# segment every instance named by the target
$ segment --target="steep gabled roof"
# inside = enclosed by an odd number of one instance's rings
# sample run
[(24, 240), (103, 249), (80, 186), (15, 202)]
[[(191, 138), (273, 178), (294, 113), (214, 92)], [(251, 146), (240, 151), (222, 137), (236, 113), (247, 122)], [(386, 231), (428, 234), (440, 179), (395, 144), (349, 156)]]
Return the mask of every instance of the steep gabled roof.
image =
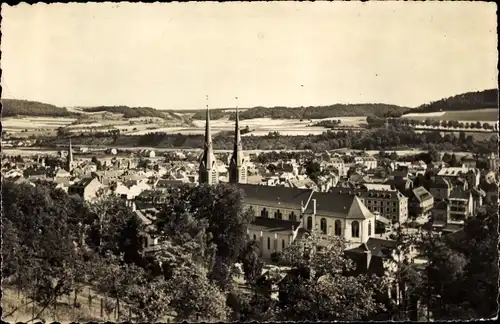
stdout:
[[(244, 191), (244, 203), (268, 206), (272, 206), (276, 208), (280, 208), (301, 209), (301, 201), (305, 207), (312, 190), (308, 189), (291, 188), (287, 187), (244, 184), (236, 184), (234, 185)], [(312, 212), (312, 204), (309, 204), (307, 212)]]
[(356, 195), (354, 197), (346, 218), (349, 219), (362, 219), (375, 218), (374, 214), (372, 214)]

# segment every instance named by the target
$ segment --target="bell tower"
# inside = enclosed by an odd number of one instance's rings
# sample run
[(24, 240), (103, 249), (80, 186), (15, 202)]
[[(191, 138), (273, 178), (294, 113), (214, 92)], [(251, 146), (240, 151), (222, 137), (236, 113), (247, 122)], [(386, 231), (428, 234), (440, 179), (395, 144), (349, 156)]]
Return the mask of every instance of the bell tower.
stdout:
[[(247, 175), (248, 169), (245, 157), (244, 156), (241, 140), (241, 136), (239, 126), (239, 116), (238, 105), (236, 105), (235, 126), (234, 145), (229, 167), (229, 183), (247, 183)], [(235, 100), (239, 99), (236, 96)]]
[[(216, 184), (219, 182), (219, 176), (217, 167), (216, 163), (216, 159), (213, 151), (213, 147), (211, 135), (210, 122), (210, 117), (208, 104), (206, 106), (206, 119), (205, 136), (204, 149), (203, 153), (201, 157), (199, 168), (199, 183)], [(206, 96), (207, 102), (208, 102), (208, 96)]]

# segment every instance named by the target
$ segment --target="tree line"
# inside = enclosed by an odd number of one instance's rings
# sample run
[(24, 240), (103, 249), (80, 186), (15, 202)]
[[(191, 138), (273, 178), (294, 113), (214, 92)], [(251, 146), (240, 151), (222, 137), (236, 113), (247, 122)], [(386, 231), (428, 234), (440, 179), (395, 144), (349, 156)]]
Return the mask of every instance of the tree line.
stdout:
[[(383, 116), (398, 117), (409, 111), (409, 108), (386, 104), (372, 103), (374, 104), (337, 104), (325, 106), (291, 107), (278, 106), (270, 108), (266, 107), (253, 107), (239, 112), (239, 116), (240, 120), (260, 118), (285, 119), (320, 119), (336, 117), (357, 116)], [(219, 110), (210, 110), (210, 119), (221, 119), (228, 116), (230, 120), (235, 120), (235, 111), (228, 112), (219, 108)], [(193, 119), (205, 120), (206, 116), (206, 110), (196, 110)]]
[[(356, 132), (352, 130), (328, 131), (318, 135), (294, 136), (282, 135), (276, 132), (271, 133), (265, 136), (246, 136), (241, 138), (244, 150), (310, 150), (314, 152), (321, 152), (345, 148), (349, 148), (361, 150), (402, 150), (411, 148), (428, 149), (432, 146), (441, 151), (467, 151), (474, 153), (485, 154), (497, 150), (498, 134), (492, 134), (489, 140), (475, 140), (473, 136), (460, 132), (458, 137), (451, 133), (442, 135), (438, 132), (433, 131), (418, 133), (410, 126), (391, 125), (387, 128), (363, 129)], [(156, 132), (143, 135), (116, 135), (103, 134), (99, 137), (88, 134), (72, 137), (73, 145), (106, 145), (118, 147), (143, 147), (201, 149), (204, 147), (204, 135), (169, 134), (162, 132)], [(234, 137), (223, 133), (213, 137), (214, 149), (231, 150), (234, 144)], [(59, 138), (44, 138), (37, 140), (37, 145), (43, 146), (66, 145), (68, 140)]]
[(413, 126), (411, 127), (425, 126), (429, 127), (430, 126), (437, 128), (448, 128), (475, 129), (496, 130), (496, 126), (486, 122), (482, 123), (480, 121), (472, 122), (461, 122), (454, 120), (431, 120), (433, 119), (418, 120), (406, 118), (384, 118), (368, 117), (367, 122), (368, 126), (372, 128), (383, 127), (386, 123), (390, 125), (399, 126)]

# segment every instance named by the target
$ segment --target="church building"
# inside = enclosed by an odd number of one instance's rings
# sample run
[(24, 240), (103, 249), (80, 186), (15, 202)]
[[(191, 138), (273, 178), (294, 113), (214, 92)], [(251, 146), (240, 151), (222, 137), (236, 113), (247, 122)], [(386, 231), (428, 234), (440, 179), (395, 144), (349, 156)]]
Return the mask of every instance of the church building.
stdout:
[[(366, 242), (375, 235), (375, 216), (367, 208), (359, 197), (354, 195), (320, 192), (308, 189), (247, 184), (248, 169), (247, 160), (244, 156), (239, 128), (239, 114), (237, 109), (236, 113), (234, 145), (229, 170), (229, 182), (236, 186), (244, 192), (244, 207), (255, 215), (255, 221), (247, 228), (248, 235), (259, 243), (262, 258), (270, 259), (272, 252), (281, 252), (304, 233), (316, 229), (323, 235), (330, 235), (341, 236), (349, 243), (349, 247), (355, 247)], [(201, 157), (199, 173), (199, 183), (215, 184), (219, 182), (211, 136), (209, 111), (207, 105), (204, 153)]]

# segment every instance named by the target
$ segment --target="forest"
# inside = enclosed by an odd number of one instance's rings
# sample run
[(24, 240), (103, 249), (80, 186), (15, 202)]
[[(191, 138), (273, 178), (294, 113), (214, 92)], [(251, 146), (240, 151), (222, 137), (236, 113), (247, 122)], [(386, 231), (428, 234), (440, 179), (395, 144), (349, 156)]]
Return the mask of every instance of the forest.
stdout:
[(25, 116), (46, 117), (75, 117), (79, 115), (79, 114), (69, 111), (65, 108), (58, 107), (53, 105), (39, 102), (25, 100), (7, 99), (2, 99), (2, 110), (1, 112), (3, 117)]
[[(243, 193), (229, 185), (182, 187), (170, 190), (164, 196), (164, 203), (156, 205), (157, 212), (151, 225), (147, 227), (122, 199), (103, 193), (95, 202), (85, 203), (77, 196), (70, 196), (50, 183), (38, 182), (36, 187), (3, 181), (3, 293), (18, 297), (3, 301), (3, 317), (13, 319), (27, 308), (29, 320), (68, 321), (95, 321), (164, 322), (168, 319), (178, 321), (247, 321), (402, 320), (415, 319), (417, 301), (429, 310), (434, 320), (492, 318), (497, 312), (498, 280), (497, 254), (498, 232), (497, 206), (489, 206), (466, 222), (464, 230), (450, 237), (425, 234), (410, 236), (399, 231), (395, 237), (400, 255), (415, 245), (430, 262), (422, 270), (407, 259), (395, 259), (396, 271), (376, 275), (355, 271), (356, 266), (344, 252), (347, 243), (334, 235), (320, 246), (318, 234), (314, 231), (294, 243), (276, 258), (276, 262), (290, 270), (271, 270), (267, 275), (261, 276), (264, 263), (260, 258), (259, 245), (246, 235), (246, 228), (254, 217), (243, 210)], [(77, 297), (84, 291), (91, 291), (105, 300), (104, 315), (90, 315)], [(396, 304), (379, 289), (391, 278), (399, 278), (401, 304)], [(144, 253), (144, 232), (159, 238), (162, 248), (155, 253)], [(245, 278), (245, 289), (234, 281), (235, 276)]]
[(423, 113), (445, 111), (474, 110), (488, 108), (498, 108), (498, 89), (489, 89), (484, 91), (469, 92), (457, 95), (422, 105), (412, 110), (411, 113)]

